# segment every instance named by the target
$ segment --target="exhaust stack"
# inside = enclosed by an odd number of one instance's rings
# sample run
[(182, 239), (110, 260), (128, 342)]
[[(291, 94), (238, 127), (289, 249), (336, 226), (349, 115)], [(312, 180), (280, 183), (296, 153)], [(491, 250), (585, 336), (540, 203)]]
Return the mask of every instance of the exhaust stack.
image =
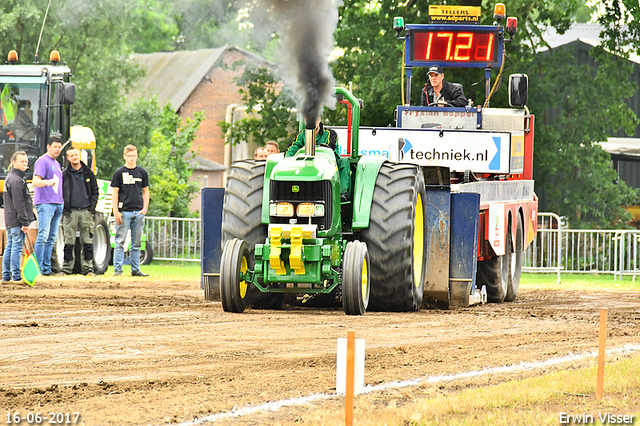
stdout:
[(309, 157), (310, 156), (315, 156), (315, 150), (316, 146), (315, 142), (316, 138), (316, 128), (305, 128), (305, 156)]

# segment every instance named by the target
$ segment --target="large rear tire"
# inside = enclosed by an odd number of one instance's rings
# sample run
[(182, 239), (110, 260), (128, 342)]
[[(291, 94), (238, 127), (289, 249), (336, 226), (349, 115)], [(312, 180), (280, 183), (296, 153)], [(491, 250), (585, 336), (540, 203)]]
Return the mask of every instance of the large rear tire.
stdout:
[(426, 241), (426, 228), (424, 224), (426, 214), (424, 177), (419, 167), (407, 164), (384, 163), (381, 167), (376, 182), (371, 210), (369, 227), (360, 233), (368, 249), (370, 260), (370, 291), (369, 310), (400, 311), (417, 311), (422, 303), (426, 264), (424, 245)]
[[(255, 262), (253, 256), (255, 245), (264, 243), (267, 236), (267, 227), (261, 223), (263, 187), (264, 181), (265, 161), (241, 160), (233, 163), (227, 178), (222, 215), (222, 243), (235, 238), (245, 241), (249, 250), (252, 264)], [(261, 293), (255, 286), (251, 285), (248, 291), (254, 308), (263, 309), (278, 309), (282, 304), (285, 294), (273, 293)]]
[[(505, 301), (510, 302), (516, 299), (519, 290), (519, 286), (521, 278), (523, 258), (524, 242), (523, 222), (521, 213), (518, 213), (517, 217), (516, 234), (515, 250), (511, 255), (510, 269), (509, 273), (507, 291)], [(512, 245), (511, 238), (508, 239), (508, 248), (511, 249)]]
[(252, 252), (256, 244), (265, 242), (267, 234), (267, 227), (261, 223), (262, 199), (265, 167), (264, 163), (250, 160), (243, 160), (232, 163), (228, 177), (224, 198), (222, 217), (222, 244), (234, 238), (242, 239), (246, 242), (248, 249)]
[(251, 258), (246, 242), (235, 238), (226, 242), (223, 251), (221, 258), (220, 273), (220, 289), (223, 308), (225, 312), (243, 313), (247, 304), (247, 300), (249, 284), (245, 281), (241, 279), (241, 274), (252, 268)]
[(370, 295), (370, 283), (368, 278), (369, 264), (369, 257), (366, 244), (359, 241), (352, 241), (347, 244), (344, 255), (343, 270), (342, 295), (344, 312), (348, 315), (364, 315), (368, 306)]

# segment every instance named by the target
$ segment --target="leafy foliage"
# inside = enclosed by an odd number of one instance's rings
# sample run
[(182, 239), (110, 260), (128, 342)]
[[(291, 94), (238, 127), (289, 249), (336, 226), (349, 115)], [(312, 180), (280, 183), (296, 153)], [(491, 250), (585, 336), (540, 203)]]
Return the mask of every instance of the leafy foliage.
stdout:
[(191, 147), (197, 131), (204, 118), (204, 112), (196, 112), (193, 119), (187, 119), (184, 124), (178, 115), (171, 108), (169, 104), (163, 108), (160, 120), (160, 126), (152, 132), (150, 147), (143, 151), (144, 165), (149, 174), (150, 186), (153, 193), (149, 211), (149, 215), (183, 217), (190, 216), (189, 204), (199, 187), (198, 183), (189, 181), (193, 171), (192, 166), (188, 163), (188, 159), (193, 157)]
[(231, 124), (222, 121), (218, 123), (224, 133), (230, 132), (230, 139), (235, 144), (245, 141), (254, 141), (260, 145), (269, 140), (277, 141), (282, 152), (292, 141), (297, 128), (295, 116), (292, 111), (295, 106), (292, 94), (275, 76), (272, 71), (267, 68), (261, 67), (256, 68), (247, 66), (242, 74), (236, 81), (248, 116)]

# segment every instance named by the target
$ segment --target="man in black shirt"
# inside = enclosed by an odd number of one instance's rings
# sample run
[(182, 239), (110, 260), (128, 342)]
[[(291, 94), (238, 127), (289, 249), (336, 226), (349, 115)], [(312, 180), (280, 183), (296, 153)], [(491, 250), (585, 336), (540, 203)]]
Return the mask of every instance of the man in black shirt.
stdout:
[(34, 209), (25, 178), (25, 173), (28, 168), (28, 157), (24, 151), (15, 151), (11, 158), (11, 169), (4, 182), (4, 215), (7, 239), (2, 261), (2, 283), (22, 283), (20, 263), (25, 235), (29, 228), (29, 224), (35, 220)]
[(66, 155), (69, 164), (63, 172), (63, 192), (64, 206), (63, 210), (64, 252), (64, 263), (62, 269), (63, 274), (68, 275), (73, 273), (75, 262), (74, 246), (78, 229), (80, 232), (80, 237), (83, 246), (81, 264), (81, 273), (88, 276), (94, 276), (93, 265), (93, 236), (94, 222), (93, 218), (99, 195), (96, 177), (89, 167), (80, 160), (80, 152), (75, 148), (68, 148)]
[(137, 165), (138, 152), (136, 147), (132, 145), (127, 145), (124, 150), (125, 165), (116, 170), (113, 176), (111, 184), (113, 191), (113, 213), (117, 224), (114, 255), (114, 276), (121, 276), (124, 259), (124, 244), (128, 231), (131, 230), (131, 275), (143, 277), (149, 276), (140, 270), (140, 259), (141, 239), (144, 226), (144, 219), (148, 209), (149, 201), (149, 181), (147, 171)]

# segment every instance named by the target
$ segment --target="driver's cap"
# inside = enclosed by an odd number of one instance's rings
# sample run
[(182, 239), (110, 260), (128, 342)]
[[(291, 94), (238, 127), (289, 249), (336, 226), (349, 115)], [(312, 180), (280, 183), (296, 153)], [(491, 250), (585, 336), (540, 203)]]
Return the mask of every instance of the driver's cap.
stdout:
[(429, 67), (428, 74), (429, 74), (433, 72), (439, 74), (443, 74), (444, 72), (442, 68), (442, 67), (436, 65)]

